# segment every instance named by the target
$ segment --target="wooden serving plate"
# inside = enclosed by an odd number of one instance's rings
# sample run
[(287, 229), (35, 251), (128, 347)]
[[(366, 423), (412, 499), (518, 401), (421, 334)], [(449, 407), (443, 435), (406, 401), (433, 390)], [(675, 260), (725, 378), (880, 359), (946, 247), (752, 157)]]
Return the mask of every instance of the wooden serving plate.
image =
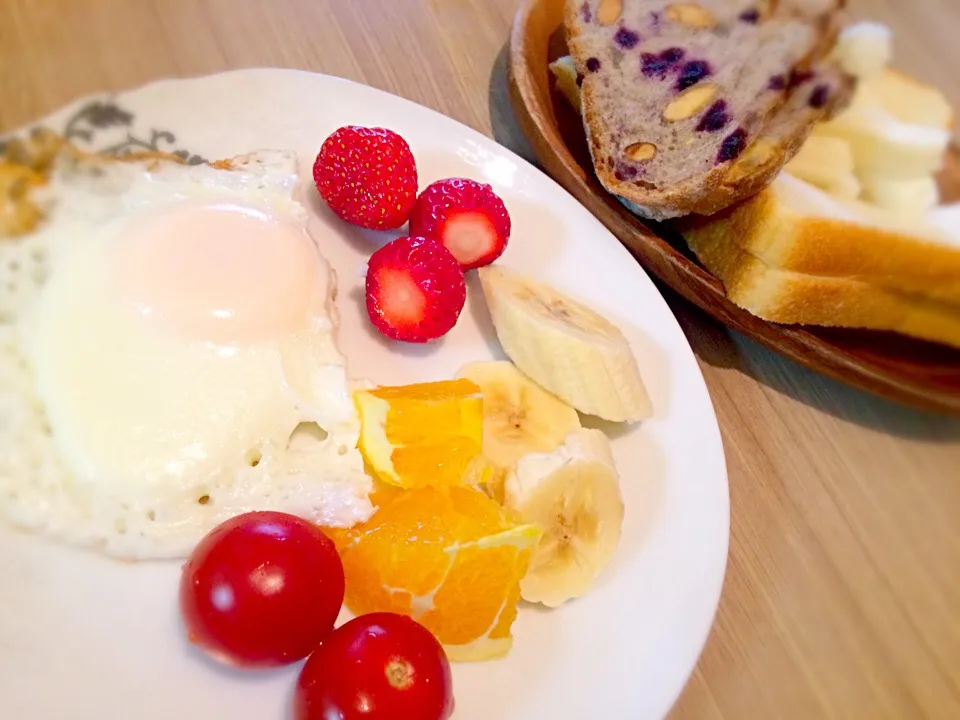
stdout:
[[(568, 53), (562, 29), (563, 0), (524, 0), (515, 18), (510, 41), (509, 80), (512, 104), (525, 134), (546, 171), (585, 206), (629, 249), (639, 262), (665, 284), (720, 321), (768, 347), (816, 371), (869, 392), (913, 406), (960, 414), (960, 350), (889, 333), (848, 329), (777, 325), (756, 317), (727, 300), (720, 282), (703, 268), (688, 251), (682, 238), (667, 225), (645, 222), (630, 213), (601, 186), (593, 172), (580, 117), (559, 95), (548, 67), (549, 62)], [(952, 149), (940, 181), (944, 201), (960, 200), (960, 153)]]

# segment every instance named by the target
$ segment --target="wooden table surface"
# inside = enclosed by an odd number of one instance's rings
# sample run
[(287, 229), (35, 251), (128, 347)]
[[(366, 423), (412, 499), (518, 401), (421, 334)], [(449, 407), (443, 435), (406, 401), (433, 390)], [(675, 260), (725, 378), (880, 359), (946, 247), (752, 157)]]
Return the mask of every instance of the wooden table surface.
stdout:
[[(731, 486), (732, 532), (728, 572), (716, 624), (697, 669), (671, 716), (682, 720), (881, 719), (960, 718), (960, 421), (899, 408), (815, 375), (718, 326), (677, 299), (669, 299), (694, 348), (713, 397), (726, 448)], [(531, 154), (512, 117), (504, 79), (505, 43), (517, 0), (34, 0), (0, 1), (0, 132), (13, 129), (85, 93), (128, 88), (161, 77), (198, 75), (247, 66), (274, 66), (307, 69), (350, 78), (395, 93), (442, 112), (489, 135), (531, 160)], [(960, 3), (956, 0), (849, 0), (855, 14), (884, 21), (895, 28), (897, 65), (939, 85), (960, 107)]]

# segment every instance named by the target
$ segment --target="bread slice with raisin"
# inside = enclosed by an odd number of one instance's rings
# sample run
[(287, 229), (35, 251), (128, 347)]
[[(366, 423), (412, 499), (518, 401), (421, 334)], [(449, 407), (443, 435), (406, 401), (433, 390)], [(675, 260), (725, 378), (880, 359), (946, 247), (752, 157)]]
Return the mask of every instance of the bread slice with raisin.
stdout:
[(827, 59), (839, 26), (839, 0), (702, 0), (680, 3), (663, 0), (567, 0), (565, 22), (568, 44), (582, 79), (581, 92), (584, 125), (596, 173), (602, 185), (640, 215), (657, 221), (692, 214), (710, 215), (759, 192), (797, 152), (815, 125), (847, 102), (853, 81)]

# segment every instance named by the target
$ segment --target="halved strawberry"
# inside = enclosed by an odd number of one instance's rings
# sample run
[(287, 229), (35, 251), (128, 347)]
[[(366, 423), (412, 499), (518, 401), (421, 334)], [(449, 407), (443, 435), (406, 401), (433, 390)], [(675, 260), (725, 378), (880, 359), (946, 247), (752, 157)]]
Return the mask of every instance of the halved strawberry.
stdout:
[(403, 237), (389, 243), (374, 253), (369, 259), (366, 277), (366, 306), (371, 321), (386, 337), (407, 342), (424, 343), (444, 335), (455, 325), (465, 302), (466, 290), (463, 272), (454, 256), (436, 240), (418, 237)]
[(434, 238), (444, 244), (457, 259), (463, 269), (467, 270), (489, 264), (498, 258), (505, 249), (511, 232), (511, 220), (505, 205), (489, 185), (463, 178), (450, 178), (432, 183), (418, 196), (410, 217), (410, 235)]

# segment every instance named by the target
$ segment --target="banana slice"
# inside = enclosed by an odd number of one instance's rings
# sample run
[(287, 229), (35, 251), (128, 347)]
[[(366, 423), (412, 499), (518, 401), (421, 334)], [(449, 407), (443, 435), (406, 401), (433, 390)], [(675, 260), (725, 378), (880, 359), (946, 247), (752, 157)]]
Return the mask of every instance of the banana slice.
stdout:
[(483, 453), (493, 464), (511, 470), (520, 458), (531, 453), (547, 453), (561, 446), (569, 433), (580, 427), (580, 419), (576, 411), (529, 379), (508, 361), (470, 363), (459, 370), (456, 377), (470, 380), (481, 388), (483, 399)]
[(599, 430), (580, 428), (569, 435), (563, 446), (549, 454), (531, 454), (521, 459), (505, 483), (505, 506), (519, 514), (525, 522), (539, 525), (544, 532), (534, 551), (527, 574), (521, 582), (521, 596), (525, 600), (555, 607), (586, 593), (602, 570), (610, 561), (619, 542), (624, 511), (617, 473), (607, 437)]
[(520, 370), (538, 384), (581, 412), (615, 422), (643, 420), (651, 416), (652, 406), (630, 346), (618, 328), (597, 313), (552, 288), (523, 276), (491, 265), (478, 269), (481, 284), (500, 343), (508, 356)]

